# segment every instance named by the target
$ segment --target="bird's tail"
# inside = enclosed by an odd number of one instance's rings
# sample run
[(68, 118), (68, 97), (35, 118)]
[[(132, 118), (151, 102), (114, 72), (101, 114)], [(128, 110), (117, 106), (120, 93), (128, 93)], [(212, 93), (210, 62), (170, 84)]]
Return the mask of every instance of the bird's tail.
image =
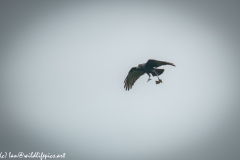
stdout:
[[(158, 73), (156, 74), (161, 75), (164, 71), (164, 69), (153, 69)], [(151, 76), (157, 76), (154, 72), (150, 73), (153, 75)]]

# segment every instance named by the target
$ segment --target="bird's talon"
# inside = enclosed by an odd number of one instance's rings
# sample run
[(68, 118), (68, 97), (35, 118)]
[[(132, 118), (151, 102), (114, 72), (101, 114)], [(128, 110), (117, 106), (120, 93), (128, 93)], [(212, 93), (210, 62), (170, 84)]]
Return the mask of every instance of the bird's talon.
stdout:
[(160, 78), (157, 82), (156, 80), (156, 84), (162, 83), (162, 80)]

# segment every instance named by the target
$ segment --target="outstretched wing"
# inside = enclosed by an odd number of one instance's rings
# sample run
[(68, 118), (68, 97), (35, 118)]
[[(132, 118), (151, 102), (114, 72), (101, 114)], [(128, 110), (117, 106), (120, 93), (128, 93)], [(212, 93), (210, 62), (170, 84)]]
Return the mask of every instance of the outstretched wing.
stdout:
[(149, 59), (146, 64), (147, 67), (158, 67), (164, 65), (170, 65), (175, 66), (173, 63), (162, 61), (155, 60), (153, 59)]
[(127, 90), (131, 89), (134, 84), (138, 78), (144, 74), (145, 72), (140, 70), (136, 67), (133, 67), (129, 72), (126, 78), (125, 79), (124, 84), (125, 82), (124, 88)]

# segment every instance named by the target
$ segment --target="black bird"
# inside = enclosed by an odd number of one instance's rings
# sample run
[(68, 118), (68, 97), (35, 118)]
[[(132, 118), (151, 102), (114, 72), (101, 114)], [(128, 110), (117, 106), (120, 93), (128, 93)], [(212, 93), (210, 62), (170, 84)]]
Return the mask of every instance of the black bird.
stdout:
[(176, 66), (172, 63), (161, 61), (156, 60), (152, 59), (149, 59), (146, 63), (140, 64), (139, 63), (138, 67), (132, 67), (129, 72), (126, 78), (125, 79), (124, 83), (125, 83), (124, 87), (126, 90), (130, 90), (138, 78), (144, 74), (147, 73), (149, 77), (147, 82), (151, 80), (150, 77), (150, 73), (152, 76), (156, 76), (158, 77), (158, 81), (156, 81), (156, 84), (162, 83), (162, 81), (158, 76), (162, 74), (164, 71), (164, 69), (157, 69), (155, 68), (164, 65), (169, 65)]

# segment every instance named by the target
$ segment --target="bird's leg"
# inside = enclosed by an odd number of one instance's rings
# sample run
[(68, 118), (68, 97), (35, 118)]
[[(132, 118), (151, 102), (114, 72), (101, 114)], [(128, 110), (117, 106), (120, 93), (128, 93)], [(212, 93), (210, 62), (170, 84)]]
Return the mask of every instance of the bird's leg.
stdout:
[(156, 84), (162, 83), (162, 81), (159, 77), (156, 71), (154, 69), (153, 72), (157, 75), (158, 79), (158, 81), (156, 81)]
[(150, 78), (150, 74), (148, 73), (147, 73), (149, 77), (149, 78), (147, 82), (151, 80)]

